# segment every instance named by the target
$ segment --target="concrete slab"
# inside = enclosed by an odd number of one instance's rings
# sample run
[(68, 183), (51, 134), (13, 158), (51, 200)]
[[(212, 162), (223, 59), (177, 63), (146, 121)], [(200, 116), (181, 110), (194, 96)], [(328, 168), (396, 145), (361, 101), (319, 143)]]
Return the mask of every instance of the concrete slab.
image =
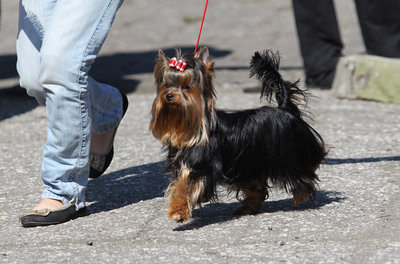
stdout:
[(400, 72), (400, 60), (368, 55), (352, 55), (341, 58), (338, 63), (335, 78), (332, 87), (333, 93), (340, 97), (352, 99), (358, 98), (360, 99), (373, 100), (391, 103), (400, 103), (400, 77), (398, 73)]

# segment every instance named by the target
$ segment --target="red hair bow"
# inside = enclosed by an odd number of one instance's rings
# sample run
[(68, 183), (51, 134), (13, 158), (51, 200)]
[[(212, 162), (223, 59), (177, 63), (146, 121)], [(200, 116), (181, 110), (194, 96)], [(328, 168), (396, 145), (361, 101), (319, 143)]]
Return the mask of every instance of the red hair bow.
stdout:
[(179, 60), (179, 62), (176, 57), (174, 57), (170, 60), (169, 65), (169, 67), (172, 68), (174, 68), (182, 72), (185, 70), (187, 64), (183, 60)]

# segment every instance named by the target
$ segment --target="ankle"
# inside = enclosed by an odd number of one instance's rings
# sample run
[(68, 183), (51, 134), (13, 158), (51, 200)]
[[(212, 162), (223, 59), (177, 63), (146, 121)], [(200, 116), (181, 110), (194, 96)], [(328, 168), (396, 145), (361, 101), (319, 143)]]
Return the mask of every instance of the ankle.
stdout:
[(112, 146), (115, 129), (103, 134), (98, 134), (94, 132), (92, 132), (92, 134), (90, 152), (96, 154), (107, 154)]
[(52, 210), (61, 208), (65, 205), (59, 200), (58, 200), (50, 198), (42, 198), (41, 201), (32, 209), (35, 210), (48, 209)]

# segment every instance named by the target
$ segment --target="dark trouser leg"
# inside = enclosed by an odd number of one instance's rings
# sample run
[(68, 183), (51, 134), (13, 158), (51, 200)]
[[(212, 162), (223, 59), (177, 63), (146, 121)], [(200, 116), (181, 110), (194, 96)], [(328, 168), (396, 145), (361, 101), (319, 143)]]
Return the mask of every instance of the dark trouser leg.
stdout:
[(399, 58), (400, 56), (400, 0), (387, 0), (383, 1), (379, 0), (355, 0), (358, 17), (365, 46), (368, 54), (388, 57)]
[(334, 72), (343, 47), (336, 17), (334, 5), (332, 0), (292, 0), (300, 48), (303, 59), (307, 79), (316, 78), (317, 76), (329, 73)]

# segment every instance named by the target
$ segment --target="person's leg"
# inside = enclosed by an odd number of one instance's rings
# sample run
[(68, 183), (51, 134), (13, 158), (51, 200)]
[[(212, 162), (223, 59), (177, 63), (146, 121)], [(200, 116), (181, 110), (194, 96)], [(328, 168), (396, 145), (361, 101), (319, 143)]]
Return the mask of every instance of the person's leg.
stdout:
[[(16, 43), (17, 57), (17, 68), (20, 78), (20, 86), (27, 90), (27, 94), (34, 97), (40, 105), (45, 105), (45, 92), (39, 81), (40, 61), (40, 53), (45, 29), (51, 17), (52, 12), (57, 0), (26, 1), (21, 0), (19, 4), (19, 11), (18, 34)], [(58, 200), (43, 198), (32, 210), (37, 210), (45, 208), (52, 209), (57, 209), (63, 206), (62, 202)]]
[(298, 37), (306, 75), (306, 82), (319, 82), (323, 82), (324, 85), (330, 86), (333, 79), (334, 72), (342, 50), (343, 46), (336, 17), (334, 5), (332, 0), (294, 0), (292, 1)]
[(361, 30), (365, 46), (368, 54), (396, 58), (400, 58), (400, 21), (399, 17), (400, 9), (400, 0), (387, 0), (383, 1), (377, 0), (371, 0), (367, 1), (363, 0), (355, 0), (358, 17)]
[(113, 87), (97, 83), (88, 76), (88, 72), (98, 53), (107, 35), (117, 11), (122, 1), (118, 0), (86, 0), (84, 1), (59, 1), (55, 7), (51, 21), (46, 31), (41, 52), (41, 64), (40, 81), (46, 92), (46, 102), (48, 122), (48, 138), (45, 146), (42, 170), (45, 186), (43, 198), (59, 199), (65, 204), (76, 200), (77, 209), (84, 207), (85, 193), (89, 171), (89, 159), (91, 128), (98, 133), (105, 133), (115, 128), (118, 124), (122, 116), (122, 101), (121, 94)]
[[(75, 201), (77, 210), (84, 207), (85, 197), (84, 197), (89, 171), (89, 156), (91, 128), (100, 133), (109, 132), (117, 126), (122, 116), (122, 101), (121, 94), (113, 87), (97, 83), (88, 76), (88, 72), (98, 53), (105, 39), (122, 0), (86, 0), (84, 1), (60, 1), (55, 3), (46, 27), (42, 29), (44, 33), (40, 49), (39, 86), (44, 91), (47, 117), (47, 139), (43, 155), (42, 176), (45, 188), (42, 198), (49, 200), (53, 199), (68, 204)], [(34, 15), (35, 4), (42, 4), (37, 0), (29, 1), (21, 0), (27, 14)], [(40, 21), (36, 16), (33, 22)], [(20, 65), (24, 64), (19, 56)], [(29, 31), (23, 33), (29, 36)]]
[[(96, 154), (105, 154), (109, 151), (110, 143), (112, 144), (112, 142), (114, 135), (114, 129), (110, 129), (110, 127), (115, 127), (119, 124), (115, 122), (115, 116), (119, 116), (122, 115), (120, 111), (122, 109), (119, 107), (114, 107), (121, 104), (120, 96), (115, 95), (114, 97), (109, 97), (109, 91), (115, 91), (116, 88), (110, 86), (106, 84), (99, 83), (89, 76), (88, 79), (88, 86), (90, 90), (96, 92), (91, 92), (91, 100), (92, 132), (90, 152)], [(108, 111), (110, 109), (118, 110), (118, 112)]]
[(28, 95), (35, 97), (39, 104), (45, 105), (45, 95), (44, 90), (39, 81), (40, 59), (40, 52), (45, 29), (47, 27), (57, 0), (21, 0), (19, 4), (19, 11), (18, 34), (16, 43), (17, 59), (17, 69), (20, 79), (20, 86), (27, 90)]

